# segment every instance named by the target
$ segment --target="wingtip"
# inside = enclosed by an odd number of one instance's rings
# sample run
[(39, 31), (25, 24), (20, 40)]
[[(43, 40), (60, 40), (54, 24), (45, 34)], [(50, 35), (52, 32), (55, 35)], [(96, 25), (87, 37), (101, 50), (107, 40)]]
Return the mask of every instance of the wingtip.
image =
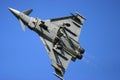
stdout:
[(53, 74), (59, 78), (61, 79), (59, 80), (64, 80), (64, 78), (56, 73), (53, 72)]

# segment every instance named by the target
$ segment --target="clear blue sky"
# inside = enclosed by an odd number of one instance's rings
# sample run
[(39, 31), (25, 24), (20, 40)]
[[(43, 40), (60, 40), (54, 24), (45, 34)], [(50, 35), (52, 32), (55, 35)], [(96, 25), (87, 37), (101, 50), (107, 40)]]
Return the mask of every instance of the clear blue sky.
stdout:
[(55, 71), (54, 70), (51, 66), (50, 64), (50, 60), (44, 47), (41, 40), (40, 40), (38, 35), (34, 32), (26, 28), (26, 32), (22, 31), (20, 24), (16, 18), (8, 11), (8, 7), (11, 7), (21, 11), (31, 8), (34, 10), (31, 14), (30, 16), (37, 17), (38, 17), (44, 20), (47, 19), (63, 16), (65, 16), (69, 15), (69, 13), (78, 11), (79, 12), (87, 19), (84, 24), (83, 27), (79, 41), (82, 46), (83, 47), (84, 47), (86, 51), (82, 60), (78, 60), (75, 62), (71, 62), (67, 69), (65, 74), (64, 77), (65, 80), (120, 80), (120, 41), (120, 1), (118, 0), (0, 0), (0, 54), (0, 80), (60, 80), (51, 73)]

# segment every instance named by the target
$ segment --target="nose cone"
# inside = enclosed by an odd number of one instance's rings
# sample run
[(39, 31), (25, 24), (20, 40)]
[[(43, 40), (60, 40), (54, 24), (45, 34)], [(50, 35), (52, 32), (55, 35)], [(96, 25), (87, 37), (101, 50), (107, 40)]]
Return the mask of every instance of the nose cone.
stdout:
[(12, 8), (8, 8), (10, 12), (11, 11), (14, 15), (15, 16), (18, 18), (19, 18), (19, 14), (20, 12), (19, 11)]

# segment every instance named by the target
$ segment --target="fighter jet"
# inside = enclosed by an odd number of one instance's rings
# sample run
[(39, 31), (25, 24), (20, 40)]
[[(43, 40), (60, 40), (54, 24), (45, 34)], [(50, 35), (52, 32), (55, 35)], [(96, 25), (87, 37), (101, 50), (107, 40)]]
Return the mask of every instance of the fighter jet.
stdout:
[(38, 34), (44, 45), (46, 49), (51, 60), (51, 65), (54, 67), (55, 71), (55, 75), (62, 80), (63, 80), (63, 76), (68, 65), (71, 60), (75, 62), (77, 58), (78, 59), (82, 59), (82, 54), (83, 54), (85, 50), (81, 47), (78, 41), (79, 37), (82, 27), (83, 23), (85, 20), (85, 18), (78, 13), (74, 14), (70, 13), (72, 14), (69, 16), (62, 17), (58, 18), (54, 18), (49, 20), (42, 20), (38, 18), (29, 17), (28, 15), (32, 12), (32, 9), (31, 9), (21, 12), (12, 8), (9, 8), (9, 12), (10, 10), (14, 15), (20, 22), (23, 30), (25, 30), (25, 26), (28, 26), (28, 28), (34, 31)]

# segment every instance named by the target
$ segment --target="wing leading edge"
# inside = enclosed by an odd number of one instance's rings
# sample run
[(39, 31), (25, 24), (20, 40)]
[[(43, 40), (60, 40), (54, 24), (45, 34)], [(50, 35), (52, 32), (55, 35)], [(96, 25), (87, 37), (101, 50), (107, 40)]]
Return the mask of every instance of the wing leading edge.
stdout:
[(53, 43), (48, 41), (49, 40), (46, 40), (42, 38), (41, 39), (43, 42), (47, 51), (52, 63), (50, 64), (54, 67), (55, 71), (54, 75), (55, 75), (61, 79), (62, 80), (64, 79), (62, 78), (69, 63), (71, 59), (71, 56), (64, 51), (65, 50), (60, 50), (56, 49), (53, 47)]
[(66, 27), (67, 30), (70, 37), (71, 37), (77, 41), (78, 41), (78, 37), (79, 38), (82, 27), (83, 24), (86, 19), (78, 13), (75, 14), (77, 15), (75, 15), (71, 13), (71, 16), (68, 16), (59, 18), (55, 18), (51, 19), (51, 22), (58, 25), (63, 25), (61, 24), (66, 23), (70, 24), (70, 27)]
[[(63, 80), (63, 76), (68, 65), (71, 60), (72, 58), (73, 60), (73, 56), (74, 56), (74, 60), (73, 61), (77, 60), (76, 59), (76, 56), (75, 56), (70, 53), (70, 52), (75, 53), (73, 52), (74, 50), (73, 48), (73, 51), (69, 51), (69, 49), (65, 48), (67, 47), (63, 45), (61, 49), (59, 49), (55, 48), (54, 43), (41, 37), (41, 39), (43, 42), (50, 58), (52, 63), (51, 64), (54, 68), (55, 69), (55, 73), (54, 74), (59, 78), (62, 80)], [(81, 31), (82, 26), (85, 19), (85, 18), (79, 15), (80, 14), (73, 15), (72, 13), (72, 16), (63, 17), (59, 18), (55, 18), (50, 20), (51, 23), (56, 25), (57, 26), (61, 28), (61, 27), (65, 30), (63, 30), (65, 37), (66, 35), (65, 39), (68, 38), (66, 39), (68, 40), (64, 40), (64, 37), (62, 37), (56, 36), (62, 41), (64, 42), (62, 43), (66, 43), (71, 44), (71, 42), (75, 42), (72, 44), (74, 45), (74, 43), (78, 44), (79, 44), (78, 41), (79, 36)], [(69, 46), (73, 47), (70, 45), (69, 45)]]
[(78, 14), (74, 15), (75, 14), (71, 14), (71, 16), (64, 17), (52, 19), (50, 20), (43, 21), (40, 19), (27, 16), (31, 13), (32, 10), (31, 9), (23, 12), (21, 12), (17, 10), (10, 8), (8, 9), (18, 18), (21, 23), (23, 27), (23, 30), (25, 25), (29, 28), (37, 33), (41, 38), (41, 39), (43, 42), (50, 58), (52, 62), (51, 66), (52, 65), (54, 67), (55, 71), (55, 75), (61, 79), (62, 80), (63, 80), (63, 76), (68, 65), (70, 61), (70, 60), (74, 61), (77, 59), (75, 58), (81, 59), (82, 57), (82, 53), (84, 53), (84, 49), (83, 51), (81, 47), (80, 47), (78, 42), (78, 38), (80, 34), (83, 23), (85, 19), (85, 18)]

